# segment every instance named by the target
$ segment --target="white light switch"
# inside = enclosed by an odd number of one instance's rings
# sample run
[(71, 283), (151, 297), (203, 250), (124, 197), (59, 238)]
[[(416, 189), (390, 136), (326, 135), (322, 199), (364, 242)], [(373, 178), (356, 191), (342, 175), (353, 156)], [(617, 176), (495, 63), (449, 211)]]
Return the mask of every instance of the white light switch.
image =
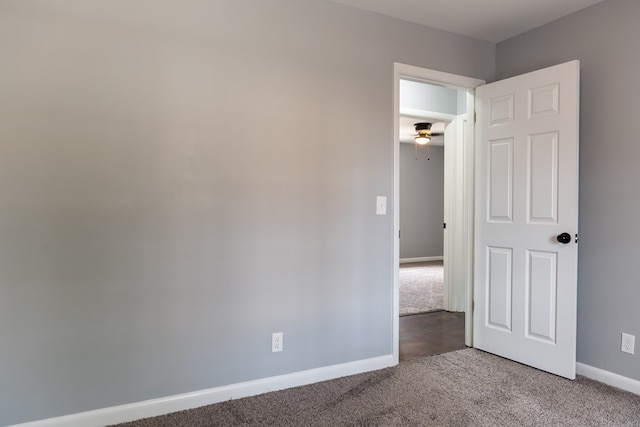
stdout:
[(383, 196), (377, 196), (376, 203), (376, 214), (379, 215), (386, 215), (387, 206), (387, 198)]

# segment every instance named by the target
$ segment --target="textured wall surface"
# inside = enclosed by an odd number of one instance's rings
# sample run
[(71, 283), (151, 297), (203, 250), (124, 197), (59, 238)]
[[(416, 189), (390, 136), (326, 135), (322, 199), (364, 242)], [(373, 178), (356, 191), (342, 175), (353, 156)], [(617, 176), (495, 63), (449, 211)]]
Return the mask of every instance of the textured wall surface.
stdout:
[[(493, 79), (495, 46), (328, 2), (305, 0), (188, 0), (171, 2), (107, 0), (5, 0), (0, 3), (0, 344), (0, 425), (57, 416), (392, 354), (392, 216), (375, 216), (376, 195), (387, 196), (392, 207), (393, 61), (489, 80)], [(284, 331), (285, 352), (270, 353), (270, 338), (273, 331)]]
[(400, 228), (401, 232), (400, 247), (400, 259), (439, 256), (443, 256), (444, 189), (444, 147), (436, 146), (419, 146), (417, 153), (413, 144), (402, 143), (400, 147)]

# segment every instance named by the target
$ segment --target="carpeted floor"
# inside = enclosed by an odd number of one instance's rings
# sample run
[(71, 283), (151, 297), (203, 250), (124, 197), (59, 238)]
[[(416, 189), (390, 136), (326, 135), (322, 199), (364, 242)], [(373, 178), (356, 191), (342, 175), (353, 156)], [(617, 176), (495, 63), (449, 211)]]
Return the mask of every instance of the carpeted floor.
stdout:
[(443, 310), (444, 306), (443, 301), (443, 265), (442, 261), (431, 261), (425, 262), (401, 264), (399, 270), (399, 294), (400, 316), (403, 316), (439, 310)]
[(582, 377), (572, 381), (549, 374), (473, 349), (458, 351), (404, 362), (396, 367), (213, 405), (120, 425), (124, 427), (186, 426), (462, 426), (640, 426), (640, 396), (625, 392)]

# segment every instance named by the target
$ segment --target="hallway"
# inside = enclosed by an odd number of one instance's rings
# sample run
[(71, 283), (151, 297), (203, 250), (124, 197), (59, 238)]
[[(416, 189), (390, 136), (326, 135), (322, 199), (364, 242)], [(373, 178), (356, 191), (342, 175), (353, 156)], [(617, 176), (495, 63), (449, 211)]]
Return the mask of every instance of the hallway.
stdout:
[(400, 337), (399, 352), (399, 357), (401, 361), (458, 350), (466, 348), (464, 343), (465, 337), (465, 313), (458, 313), (443, 311), (436, 311), (428, 313), (405, 316), (400, 317), (399, 332)]

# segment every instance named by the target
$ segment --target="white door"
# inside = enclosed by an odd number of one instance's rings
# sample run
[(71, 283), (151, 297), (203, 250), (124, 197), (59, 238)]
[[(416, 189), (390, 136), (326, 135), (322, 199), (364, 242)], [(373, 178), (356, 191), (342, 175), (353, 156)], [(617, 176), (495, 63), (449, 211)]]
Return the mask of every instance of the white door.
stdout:
[(466, 308), (466, 292), (467, 238), (465, 234), (464, 209), (464, 155), (466, 118), (466, 114), (457, 117), (450, 123), (446, 127), (444, 135), (444, 165), (445, 171), (444, 184), (444, 219), (445, 227), (443, 231), (444, 243), (443, 247), (444, 259), (444, 272), (443, 301), (445, 310), (453, 312), (464, 312)]
[(476, 91), (476, 190), (474, 270), (474, 347), (571, 379), (575, 378), (577, 266), (578, 197), (579, 61), (574, 61), (479, 87)]

